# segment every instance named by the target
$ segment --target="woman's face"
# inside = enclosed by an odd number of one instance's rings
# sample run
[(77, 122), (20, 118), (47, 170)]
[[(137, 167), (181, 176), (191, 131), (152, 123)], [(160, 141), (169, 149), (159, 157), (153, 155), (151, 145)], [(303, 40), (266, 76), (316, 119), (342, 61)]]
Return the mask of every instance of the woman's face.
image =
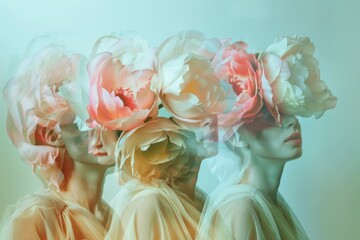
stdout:
[(64, 143), (67, 152), (74, 161), (85, 163), (105, 165), (114, 165), (115, 161), (113, 153), (114, 153), (115, 146), (117, 139), (117, 131), (102, 131), (98, 130), (80, 131), (76, 124), (68, 124), (61, 127), (61, 136)]
[(275, 159), (288, 160), (295, 159), (301, 156), (302, 152), (302, 145), (301, 128), (298, 120), (295, 116), (289, 115), (282, 115), (282, 122), (281, 126), (276, 125), (269, 113), (264, 113), (264, 116), (260, 118), (256, 118), (253, 122), (244, 124), (240, 130), (240, 134), (249, 146), (252, 154), (261, 157), (269, 159)]

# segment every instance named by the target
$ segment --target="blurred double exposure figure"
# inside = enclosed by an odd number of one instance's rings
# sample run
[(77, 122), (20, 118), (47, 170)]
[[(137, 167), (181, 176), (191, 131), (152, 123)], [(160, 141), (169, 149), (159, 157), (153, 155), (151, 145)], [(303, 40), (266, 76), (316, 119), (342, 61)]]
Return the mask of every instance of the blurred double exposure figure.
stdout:
[[(145, 40), (137, 38), (126, 38), (104, 37), (97, 42), (96, 55), (90, 63), (91, 71), (90, 78), (96, 88), (90, 92), (91, 100), (99, 104), (89, 105), (94, 111), (94, 119), (105, 128), (122, 131), (115, 151), (116, 161), (115, 172), (116, 178), (121, 187), (120, 191), (111, 202), (114, 212), (111, 224), (106, 239), (194, 239), (196, 234), (202, 208), (205, 201), (205, 195), (196, 185), (198, 174), (202, 160), (214, 156), (217, 152), (217, 114), (226, 107), (226, 91), (222, 88), (211, 67), (210, 60), (222, 42), (216, 39), (207, 39), (198, 31), (186, 31), (175, 35), (165, 40), (157, 49), (149, 48)], [(105, 112), (107, 117), (96, 117)]]
[(77, 119), (75, 111), (70, 106), (66, 99), (61, 95), (60, 90), (65, 84), (75, 84), (82, 76), (81, 67), (84, 60), (80, 54), (69, 54), (60, 46), (52, 44), (44, 47), (29, 56), (21, 62), (15, 76), (8, 83), (3, 91), (7, 106), (7, 130), (10, 138), (19, 151), (20, 155), (44, 183), (47, 189), (24, 196), (14, 205), (8, 208), (1, 224), (0, 239), (103, 239), (106, 232), (106, 227), (111, 215), (111, 209), (107, 203), (102, 200), (102, 189), (106, 170), (115, 164), (113, 153), (117, 136), (115, 131), (105, 131), (96, 128), (80, 129), (78, 124), (74, 123), (75, 119), (80, 123), (81, 119)]
[(318, 119), (327, 110), (335, 107), (337, 99), (332, 94), (320, 77), (318, 62), (313, 56), (314, 46), (307, 37), (280, 37), (264, 51), (256, 54), (247, 53), (247, 44), (240, 42), (236, 42), (222, 48), (215, 57), (212, 63), (219, 79), (228, 82), (232, 85), (237, 102), (228, 113), (219, 114), (219, 126), (222, 130), (219, 154), (209, 162), (209, 166), (219, 177), (220, 183), (208, 199), (203, 212), (198, 232), (197, 239), (308, 239), (306, 233), (286, 202), (278, 191), (283, 170), (286, 162), (300, 157), (302, 153), (302, 142), (301, 129), (297, 116), (306, 117), (314, 116)]
[[(7, 105), (7, 132), (20, 155), (44, 183), (45, 190), (29, 194), (8, 208), (1, 223), (0, 239), (236, 239), (308, 239), (300, 223), (278, 191), (283, 169), (286, 162), (300, 157), (302, 152), (301, 128), (297, 116), (319, 118), (327, 110), (335, 107), (336, 99), (320, 77), (318, 62), (313, 56), (314, 46), (307, 37), (280, 37), (264, 51), (248, 52), (246, 43), (239, 41), (231, 43), (230, 39), (208, 38), (198, 31), (191, 30), (181, 32), (168, 38), (156, 48), (150, 46), (146, 40), (134, 34), (101, 37), (94, 45), (90, 54), (76, 54), (68, 52), (61, 46), (52, 44), (35, 48), (20, 64), (14, 77), (9, 80), (3, 92)], [(208, 197), (196, 184), (203, 159), (220, 180), (220, 184)], [(110, 171), (114, 173), (115, 180), (119, 185), (119, 191), (108, 205), (102, 198), (104, 178)]]

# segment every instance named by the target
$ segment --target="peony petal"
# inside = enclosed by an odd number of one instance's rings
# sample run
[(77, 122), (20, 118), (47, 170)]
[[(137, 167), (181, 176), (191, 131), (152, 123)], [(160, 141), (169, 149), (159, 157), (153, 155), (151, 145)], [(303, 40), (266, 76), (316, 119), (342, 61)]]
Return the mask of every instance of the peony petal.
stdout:
[(262, 62), (262, 66), (263, 66), (266, 79), (268, 80), (271, 85), (272, 83), (279, 75), (283, 65), (283, 61), (278, 57), (276, 55), (270, 54), (265, 54), (261, 60)]

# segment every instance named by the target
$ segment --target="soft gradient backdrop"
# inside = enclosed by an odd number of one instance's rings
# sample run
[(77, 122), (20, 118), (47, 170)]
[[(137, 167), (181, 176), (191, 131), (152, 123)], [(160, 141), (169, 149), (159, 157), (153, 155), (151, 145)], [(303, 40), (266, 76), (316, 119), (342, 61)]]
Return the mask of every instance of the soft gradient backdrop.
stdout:
[[(101, 35), (130, 30), (138, 32), (155, 46), (167, 37), (185, 29), (196, 29), (201, 31), (208, 37), (230, 37), (248, 42), (251, 50), (261, 50), (271, 43), (276, 35), (305, 35), (310, 37), (316, 46), (316, 55), (320, 62), (321, 75), (338, 98), (337, 109), (327, 112), (320, 120), (310, 119), (300, 119), (303, 131), (303, 157), (287, 164), (282, 180), (280, 190), (302, 223), (310, 238), (318, 240), (360, 239), (360, 142), (360, 109), (359, 105), (360, 75), (357, 70), (360, 70), (360, 29), (357, 25), (360, 21), (360, 1), (354, 0), (210, 0), (184, 0), (180, 1), (162, 0), (130, 0), (126, 1), (114, 0), (90, 1), (70, 0), (66, 1), (34, 0), (0, 0), (0, 88), (2, 89), (30, 40), (37, 35), (48, 34), (75, 51), (87, 52), (95, 40)], [(7, 137), (5, 127), (5, 106), (1, 100), (0, 127), (1, 131), (0, 142), (1, 165), (0, 170), (0, 217), (7, 205), (16, 202), (19, 197), (40, 188), (40, 183), (32, 174), (30, 168), (19, 159), (17, 152)], [(199, 180), (199, 185), (209, 193), (217, 184), (216, 178), (203, 168)], [(117, 187), (110, 175), (105, 182), (104, 199), (109, 200), (117, 192)]]

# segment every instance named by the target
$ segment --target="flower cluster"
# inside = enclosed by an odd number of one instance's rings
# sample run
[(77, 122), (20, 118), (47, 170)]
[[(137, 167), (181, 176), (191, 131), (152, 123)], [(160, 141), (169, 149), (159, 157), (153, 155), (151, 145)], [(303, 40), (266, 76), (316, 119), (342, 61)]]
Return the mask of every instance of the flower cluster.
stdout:
[(103, 37), (98, 40), (87, 66), (89, 86), (88, 93), (89, 99), (87, 107), (89, 117), (87, 121), (89, 126), (97, 125), (106, 129), (128, 131), (142, 125), (146, 122), (159, 116), (159, 108), (165, 108), (174, 120), (191, 125), (201, 124), (205, 119), (217, 114), (219, 126), (233, 128), (258, 116), (264, 107), (271, 113), (277, 123), (281, 122), (281, 113), (308, 117), (314, 115), (317, 119), (327, 110), (335, 107), (336, 99), (320, 77), (318, 63), (313, 55), (314, 47), (308, 38), (294, 37), (280, 37), (263, 52), (253, 53), (247, 52), (248, 45), (241, 41), (232, 43), (218, 39), (206, 39), (203, 34), (197, 31), (183, 31), (165, 40), (157, 49), (150, 47), (144, 39), (136, 37)]
[[(210, 144), (217, 141), (217, 126), (224, 128), (230, 135), (242, 124), (262, 115), (264, 111), (268, 111), (276, 123), (281, 124), (281, 114), (319, 117), (327, 110), (335, 107), (336, 99), (320, 77), (318, 62), (314, 56), (314, 46), (307, 37), (281, 37), (268, 47), (265, 51), (252, 53), (247, 50), (248, 46), (245, 42), (239, 41), (232, 43), (228, 40), (214, 38), (208, 39), (199, 31), (183, 31), (163, 41), (158, 48), (151, 47), (145, 39), (132, 36), (115, 37), (111, 36), (102, 37), (96, 43), (90, 56), (86, 59), (78, 55), (48, 54), (49, 49), (40, 53), (37, 60), (32, 59), (30, 63), (31, 68), (25, 67), (16, 78), (23, 78), (27, 81), (10, 81), (8, 85), (20, 84), (11, 91), (3, 91), (7, 99), (16, 99), (12, 94), (35, 95), (34, 101), (15, 103), (19, 107), (9, 108), (11, 118), (8, 122), (9, 134), (15, 145), (31, 155), (35, 143), (30, 144), (37, 125), (55, 129), (62, 115), (70, 108), (76, 115), (75, 121), (80, 130), (117, 131), (122, 132), (117, 144), (116, 152), (118, 168), (137, 178), (159, 178), (171, 181), (189, 174), (195, 164), (193, 159), (210, 157), (216, 153), (216, 147)], [(52, 165), (38, 162), (39, 158), (32, 156), (32, 165)], [(54, 156), (61, 155), (57, 147)], [(165, 112), (167, 116), (161, 116), (160, 112)]]
[(217, 53), (212, 62), (212, 66), (220, 81), (225, 81), (231, 84), (235, 96), (236, 102), (230, 111), (219, 114), (219, 125), (228, 129), (227, 135), (232, 134), (242, 123), (251, 121), (256, 117), (261, 117), (261, 110), (265, 108), (273, 117), (275, 123), (281, 124), (281, 114), (297, 115), (304, 117), (309, 117), (313, 115), (318, 118), (327, 110), (335, 107), (337, 98), (332, 95), (331, 92), (320, 78), (318, 62), (313, 55), (314, 51), (314, 46), (308, 38), (296, 37), (280, 37), (264, 51), (259, 53), (247, 53), (247, 44), (243, 42), (237, 42), (223, 46)]
[[(184, 31), (165, 40), (158, 49), (152, 48), (143, 38), (128, 36), (119, 38), (110, 36), (100, 38), (95, 44), (92, 54), (87, 62), (86, 70), (87, 76), (81, 75), (75, 83), (70, 83), (63, 86), (60, 91), (77, 114), (77, 122), (80, 129), (92, 128), (106, 130), (114, 130), (122, 132), (117, 144), (115, 154), (117, 158), (117, 167), (120, 171), (139, 179), (145, 179), (160, 178), (170, 182), (191, 174), (197, 160), (212, 156), (216, 153), (216, 146), (211, 145), (217, 141), (217, 115), (226, 109), (226, 93), (211, 66), (211, 62), (217, 50), (223, 45), (223, 41), (216, 39), (206, 39), (199, 31)], [(161, 107), (166, 113), (166, 118), (160, 114)], [(205, 146), (212, 146), (209, 151)]]
[[(308, 38), (290, 37), (279, 38), (263, 52), (251, 53), (247, 51), (248, 45), (240, 40), (231, 44), (229, 40), (207, 39), (199, 31), (184, 31), (168, 38), (157, 48), (152, 48), (144, 39), (137, 37), (102, 37), (96, 43), (87, 65), (88, 83), (88, 100), (87, 105), (88, 119), (82, 119), (90, 127), (122, 131), (116, 150), (118, 169), (126, 169), (127, 173), (138, 178), (161, 178), (166, 179), (175, 178), (174, 172), (178, 173), (184, 171), (177, 168), (177, 162), (191, 162), (185, 155), (185, 143), (188, 135), (179, 132), (180, 127), (193, 132), (196, 140), (204, 146), (217, 140), (217, 126), (225, 128), (229, 137), (242, 124), (262, 115), (264, 108), (273, 116), (275, 122), (281, 125), (281, 113), (308, 117), (314, 115), (318, 118), (327, 110), (335, 106), (336, 100), (320, 77), (317, 59), (313, 57), (314, 47)], [(205, 154), (200, 150), (196, 153), (204, 157), (213, 155), (216, 151), (209, 151)], [(160, 116), (161, 108), (165, 109), (169, 120)], [(155, 148), (159, 155), (153, 154)]]

